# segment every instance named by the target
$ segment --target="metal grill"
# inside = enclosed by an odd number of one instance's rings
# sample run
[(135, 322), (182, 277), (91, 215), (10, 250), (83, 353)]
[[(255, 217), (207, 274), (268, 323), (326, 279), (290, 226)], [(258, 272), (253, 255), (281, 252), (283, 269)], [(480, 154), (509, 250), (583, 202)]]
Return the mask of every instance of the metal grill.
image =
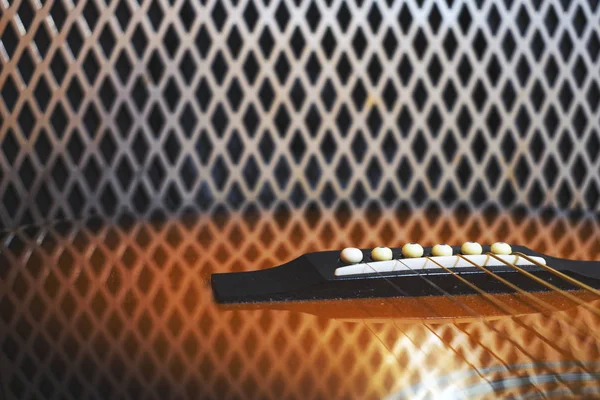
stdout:
[(189, 208), (210, 212), (221, 206), (237, 210), (251, 203), (266, 211), (282, 205), (297, 209), (310, 208), (313, 200), (326, 208), (377, 206), (384, 209), (406, 201), (417, 206), (430, 201), (451, 208), (463, 203), (473, 208), (495, 205), (599, 210), (600, 11), (597, 1), (478, 1), (466, 4), (452, 1), (371, 2), (338, 0), (285, 1), (95, 0), (0, 0), (0, 223), (6, 228), (54, 219), (129, 211), (146, 217), (156, 210), (178, 211)]
[[(437, 325), (400, 325), (393, 321), (357, 323), (338, 321), (290, 311), (222, 311), (212, 300), (208, 281), (209, 273), (270, 267), (317, 248), (336, 248), (350, 242), (366, 247), (384, 243), (397, 243), (397, 237), (416, 237), (423, 243), (459, 243), (471, 237), (486, 241), (500, 237), (565, 257), (596, 259), (600, 256), (599, 225), (591, 221), (484, 215), (440, 216), (418, 212), (401, 218), (385, 215), (380, 219), (344, 218), (325, 214), (310, 220), (297, 214), (275, 219), (257, 219), (249, 215), (224, 219), (192, 218), (144, 223), (124, 219), (114, 225), (92, 220), (87, 223), (64, 223), (45, 228), (26, 228), (0, 237), (0, 378), (6, 399), (153, 398), (378, 398), (401, 391), (412, 398), (486, 383), (475, 371), (487, 371), (484, 378), (491, 379), (539, 373), (595, 373), (600, 370), (597, 338), (593, 335), (576, 335), (559, 313), (502, 319), (490, 322), (495, 332), (482, 322)], [(591, 332), (597, 331), (598, 317), (583, 307), (564, 311)], [(580, 390), (586, 385), (554, 382), (562, 390)], [(513, 389), (516, 396), (532, 393), (531, 385)], [(501, 363), (515, 365), (509, 373)]]

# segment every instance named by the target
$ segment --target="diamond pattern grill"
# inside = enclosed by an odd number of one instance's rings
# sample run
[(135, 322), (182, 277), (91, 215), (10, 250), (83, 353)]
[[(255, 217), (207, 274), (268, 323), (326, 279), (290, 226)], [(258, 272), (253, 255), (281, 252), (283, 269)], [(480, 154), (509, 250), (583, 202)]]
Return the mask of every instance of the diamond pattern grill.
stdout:
[(472, 208), (486, 205), (571, 208), (598, 211), (600, 207), (599, 114), (600, 96), (600, 8), (597, 1), (494, 2), (484, 1), (473, 3), (420, 1), (372, 3), (346, 0), (298, 2), (248, 0), (195, 2), (187, 0), (117, 1), (18, 0), (1, 3), (0, 30), (0, 223), (6, 228), (53, 219), (128, 211), (146, 215), (158, 210), (237, 208), (256, 202), (263, 211), (275, 208), (278, 199), (299, 210), (326, 197), (326, 207), (336, 207), (349, 199), (356, 208), (373, 201), (390, 208), (403, 201), (435, 201), (452, 208), (466, 201)]

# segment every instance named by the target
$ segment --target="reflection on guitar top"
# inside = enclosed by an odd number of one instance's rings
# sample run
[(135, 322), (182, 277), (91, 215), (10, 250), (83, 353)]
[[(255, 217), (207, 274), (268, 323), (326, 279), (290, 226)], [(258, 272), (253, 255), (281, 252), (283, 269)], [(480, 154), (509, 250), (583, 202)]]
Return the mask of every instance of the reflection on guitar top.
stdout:
[[(393, 238), (410, 237), (423, 244), (477, 242), (492, 243), (498, 238), (510, 243), (520, 243), (544, 255), (545, 265), (561, 273), (553, 257), (594, 260), (600, 257), (600, 230), (596, 220), (559, 217), (550, 219), (505, 215), (440, 215), (430, 220), (421, 212), (374, 217), (358, 213), (342, 220), (333, 214), (260, 217), (250, 214), (137, 222), (125, 218), (111, 224), (92, 221), (25, 229), (3, 234), (0, 246), (0, 348), (1, 385), (7, 398), (174, 398), (398, 398), (597, 397), (600, 350), (598, 293), (586, 278), (570, 281), (537, 265), (521, 266), (511, 274), (486, 267), (504, 282), (473, 266), (482, 280), (467, 279), (469, 275), (441, 264), (449, 270), (410, 272), (433, 294), (413, 296), (227, 305), (214, 304), (210, 282), (210, 274), (267, 269), (318, 249), (341, 249), (348, 242), (369, 250), (382, 243), (395, 243)], [(537, 290), (522, 290), (513, 276), (530, 282)], [(340, 251), (334, 252), (332, 279), (357, 279), (333, 276)], [(481, 284), (483, 277), (497, 285), (491, 288)], [(433, 279), (441, 273), (448, 282)], [(513, 253), (531, 254), (513, 247)], [(465, 292), (452, 292), (455, 285)], [(543, 283), (532, 278), (543, 276)]]

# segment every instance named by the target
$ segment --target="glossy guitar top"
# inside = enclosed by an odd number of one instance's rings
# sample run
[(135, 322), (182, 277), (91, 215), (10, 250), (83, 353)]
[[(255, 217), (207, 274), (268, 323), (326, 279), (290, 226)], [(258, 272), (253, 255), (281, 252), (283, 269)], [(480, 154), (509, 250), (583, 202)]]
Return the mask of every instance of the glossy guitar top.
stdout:
[[(383, 233), (389, 220), (393, 231), (408, 238), (418, 225), (424, 232), (420, 241), (461, 243), (467, 237), (489, 243), (489, 238), (500, 237), (565, 257), (600, 259), (600, 225), (594, 222), (559, 219), (552, 223), (532, 218), (440, 217), (430, 221), (417, 212), (399, 221), (390, 215), (373, 227), (358, 215), (346, 225), (324, 214), (316, 225), (300, 219), (284, 226), (264, 215), (251, 223), (234, 216), (225, 221), (199, 218), (150, 222), (60, 224), (5, 233), (0, 242), (0, 394), (8, 399), (35, 398), (161, 398), (360, 399), (495, 398), (597, 398), (600, 393), (600, 296), (587, 289), (555, 290), (536, 283), (540, 291), (484, 294), (458, 279), (479, 276), (506, 286), (493, 275), (457, 268), (453, 272), (424, 270), (416, 277), (424, 283), (440, 276), (430, 296), (405, 297), (393, 288), (389, 297), (216, 304), (210, 283), (213, 272), (225, 277), (241, 275), (227, 273), (270, 267), (300, 257), (295, 264), (313, 269), (321, 280), (320, 263), (312, 264), (306, 260), (318, 248), (341, 248), (346, 243), (357, 243), (365, 247), (363, 258), (370, 263), (368, 246), (391, 241)], [(570, 276), (591, 284), (593, 264), (568, 263)], [(378, 278), (332, 275), (327, 281), (369, 283)], [(339, 255), (338, 251), (324, 254), (334, 259), (327, 269), (334, 274)], [(560, 261), (543, 255), (548, 267), (561, 268)], [(477, 226), (489, 226), (489, 232), (466, 235)], [(406, 271), (398, 275), (398, 288), (411, 276)], [(472, 294), (450, 295), (456, 285)], [(547, 282), (557, 285), (564, 279), (553, 274)], [(444, 236), (442, 226), (448, 226), (452, 236)]]

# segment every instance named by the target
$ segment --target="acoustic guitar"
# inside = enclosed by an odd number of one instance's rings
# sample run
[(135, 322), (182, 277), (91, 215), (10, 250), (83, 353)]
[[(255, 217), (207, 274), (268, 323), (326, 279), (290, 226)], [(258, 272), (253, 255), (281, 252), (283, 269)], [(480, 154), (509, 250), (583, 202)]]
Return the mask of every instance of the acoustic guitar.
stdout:
[[(518, 245), (465, 243), (461, 246), (439, 245), (425, 248), (410, 243), (401, 248), (347, 249), (308, 253), (280, 266), (265, 270), (211, 275), (214, 299), (223, 310), (271, 309), (303, 312), (327, 318), (364, 323), (400, 364), (419, 356), (402, 354), (407, 345), (398, 345), (398, 339), (386, 341), (385, 334), (378, 334), (378, 329), (393, 324), (399, 335), (421, 352), (424, 359), (435, 360), (429, 341), (439, 346), (438, 358), (432, 367), (431, 380), (423, 379), (429, 373), (420, 371), (418, 383), (402, 385), (402, 389), (391, 394), (389, 399), (404, 398), (597, 398), (600, 394), (600, 370), (597, 325), (600, 314), (600, 262), (571, 260), (551, 257)], [(472, 339), (471, 345), (463, 342), (452, 344), (453, 338)], [(468, 369), (461, 372), (456, 359), (467, 362)]]

